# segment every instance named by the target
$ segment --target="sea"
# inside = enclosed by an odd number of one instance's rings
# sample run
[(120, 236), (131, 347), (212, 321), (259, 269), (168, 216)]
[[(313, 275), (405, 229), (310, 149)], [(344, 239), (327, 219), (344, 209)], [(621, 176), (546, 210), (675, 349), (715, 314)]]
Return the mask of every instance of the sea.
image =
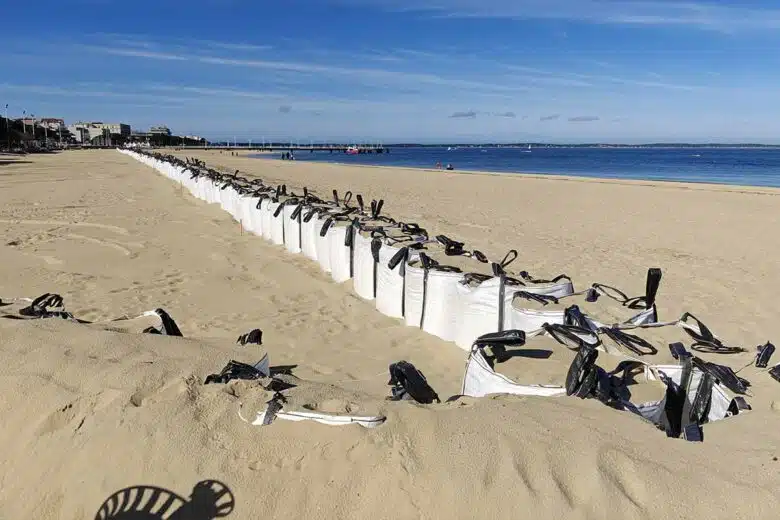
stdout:
[[(478, 171), (508, 173), (532, 173), (600, 178), (705, 183), (770, 187), (780, 187), (780, 148), (631, 148), (543, 147), (528, 149), (512, 147), (390, 147), (389, 153), (350, 155), (340, 153), (297, 151), (294, 158), (299, 161), (322, 162), (378, 166), (394, 166), (431, 169), (439, 163), (445, 168), (449, 163), (457, 171)], [(257, 156), (265, 159), (272, 158), (280, 159), (281, 153)]]

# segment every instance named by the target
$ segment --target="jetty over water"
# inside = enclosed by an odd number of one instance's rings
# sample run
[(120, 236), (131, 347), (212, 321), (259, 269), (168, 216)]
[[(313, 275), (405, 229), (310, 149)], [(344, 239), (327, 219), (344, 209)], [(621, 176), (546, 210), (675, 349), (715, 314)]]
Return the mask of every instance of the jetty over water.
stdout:
[(223, 144), (176, 146), (181, 149), (204, 150), (254, 151), (261, 152), (311, 152), (346, 153), (351, 151), (358, 154), (389, 153), (389, 149), (381, 145), (343, 145), (339, 144), (317, 145), (277, 144), (256, 145), (239, 143), (235, 145), (229, 144), (221, 145)]

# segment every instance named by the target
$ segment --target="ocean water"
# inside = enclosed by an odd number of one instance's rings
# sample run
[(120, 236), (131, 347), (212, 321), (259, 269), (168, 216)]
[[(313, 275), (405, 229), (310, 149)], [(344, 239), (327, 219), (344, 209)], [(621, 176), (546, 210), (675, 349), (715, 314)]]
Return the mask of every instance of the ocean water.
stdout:
[[(452, 164), (455, 170), (513, 173), (533, 173), (604, 178), (693, 182), (756, 186), (780, 187), (780, 149), (767, 148), (737, 149), (715, 148), (535, 148), (529, 151), (517, 148), (453, 148), (391, 148), (390, 153), (351, 155), (339, 153), (297, 151), (296, 160), (364, 165), (434, 168), (438, 161), (443, 165)], [(280, 158), (278, 153), (264, 158)]]

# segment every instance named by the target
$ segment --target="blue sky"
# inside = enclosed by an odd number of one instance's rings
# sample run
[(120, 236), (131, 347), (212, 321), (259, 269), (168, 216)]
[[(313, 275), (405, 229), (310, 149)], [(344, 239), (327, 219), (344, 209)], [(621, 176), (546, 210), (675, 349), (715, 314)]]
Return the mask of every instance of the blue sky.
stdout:
[(766, 1), (570, 0), (168, 0), (121, 2), (109, 0), (38, 0), (34, 9), (23, 2), (5, 2), (0, 10), (5, 21), (0, 37), (0, 107), (8, 103), (11, 116), (23, 111), (46, 117), (129, 122), (135, 129), (166, 123), (175, 133), (203, 135), (211, 139), (271, 139), (439, 142), (446, 141), (551, 141), (556, 142), (741, 141), (780, 142), (780, 121), (776, 109), (780, 84), (780, 3)]

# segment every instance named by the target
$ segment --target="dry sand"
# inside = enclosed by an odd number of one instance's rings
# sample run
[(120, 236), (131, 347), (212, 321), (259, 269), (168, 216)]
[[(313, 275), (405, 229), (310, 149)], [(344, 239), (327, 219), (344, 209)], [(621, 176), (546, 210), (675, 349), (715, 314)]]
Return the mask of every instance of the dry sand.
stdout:
[[(779, 505), (780, 385), (753, 367), (740, 373), (754, 383), (751, 413), (707, 426), (703, 445), (668, 439), (646, 423), (592, 401), (500, 397), (429, 406), (385, 402), (388, 363), (405, 358), (418, 366), (443, 398), (459, 392), (465, 356), (461, 349), (383, 316), (353, 294), (349, 283), (336, 286), (314, 263), (244, 233), (220, 208), (198, 201), (156, 172), (114, 151), (95, 151), (31, 157), (0, 166), (0, 299), (58, 292), (77, 316), (96, 321), (164, 306), (177, 321), (187, 339), (103, 331), (58, 320), (0, 321), (0, 518), (93, 518), (104, 499), (120, 488), (141, 484), (162, 486), (186, 497), (198, 480), (217, 479), (231, 487), (236, 503), (232, 518), (583, 518), (774, 518)], [(690, 309), (724, 339), (750, 348), (780, 335), (774, 309), (777, 285), (775, 236), (780, 218), (779, 191), (700, 186), (478, 175), (263, 161), (209, 152), (187, 154), (270, 181), (329, 193), (332, 187), (386, 200), (385, 212), (464, 241), (498, 259), (511, 247), (521, 252), (517, 267), (546, 278), (566, 271), (580, 288), (598, 280), (641, 294), (647, 266), (665, 269), (658, 302), (662, 320)], [(219, 371), (230, 358), (253, 363), (266, 351), (274, 365), (296, 365), (295, 376), (318, 383), (301, 392), (302, 403), (325, 410), (383, 411), (388, 423), (377, 429), (280, 422), (254, 428), (238, 419), (239, 402), (248, 410), (268, 397), (251, 384), (201, 385), (206, 374)], [(257, 327), (264, 330), (264, 346), (236, 346), (235, 337)], [(750, 354), (728, 358), (731, 366), (746, 365)]]

